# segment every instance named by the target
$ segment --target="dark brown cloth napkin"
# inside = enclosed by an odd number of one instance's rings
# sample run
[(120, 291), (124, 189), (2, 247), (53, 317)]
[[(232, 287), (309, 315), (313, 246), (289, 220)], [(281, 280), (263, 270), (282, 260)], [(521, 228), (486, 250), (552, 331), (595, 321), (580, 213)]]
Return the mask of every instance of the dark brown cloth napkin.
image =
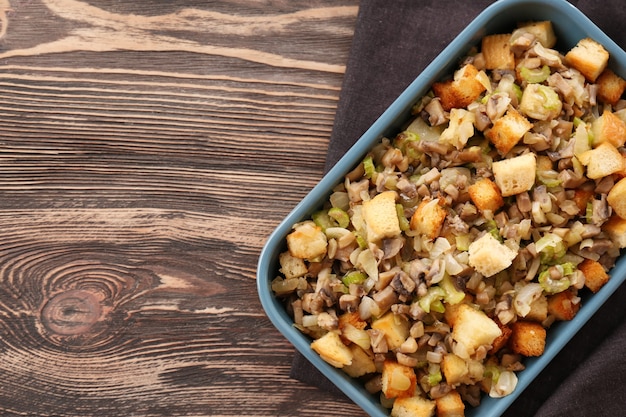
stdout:
[[(465, 1), (457, 0), (361, 0), (353, 42), (329, 146), (326, 167), (330, 168), (353, 144), (408, 85), (445, 47), (462, 30), (486, 7), (494, 1), (482, 0)], [(506, 412), (504, 416), (626, 416), (626, 326), (623, 322), (625, 315), (626, 286), (623, 285), (522, 394)], [(626, 48), (626, 9), (622, 0), (582, 0), (571, 1), (622, 48)], [(292, 377), (341, 395), (338, 389), (300, 355), (296, 353), (291, 372)]]

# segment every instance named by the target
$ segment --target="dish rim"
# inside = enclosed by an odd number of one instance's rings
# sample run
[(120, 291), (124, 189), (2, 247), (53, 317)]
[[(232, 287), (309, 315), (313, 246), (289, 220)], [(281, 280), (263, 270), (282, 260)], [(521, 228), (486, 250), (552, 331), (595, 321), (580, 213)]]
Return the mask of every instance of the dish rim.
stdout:
[[(260, 254), (257, 269), (257, 288), (262, 306), (271, 322), (294, 346), (309, 361), (347, 396), (371, 416), (389, 416), (389, 410), (382, 407), (375, 396), (367, 393), (360, 383), (327, 363), (310, 348), (311, 340), (292, 326), (293, 322), (278, 299), (272, 293), (270, 283), (277, 273), (277, 259), (279, 252), (285, 248), (285, 237), (291, 229), (292, 225), (306, 218), (323, 203), (333, 188), (363, 157), (380, 139), (398, 129), (400, 124), (408, 118), (407, 111), (441, 76), (449, 75), (459, 59), (486, 34), (493, 33), (496, 27), (509, 27), (520, 20), (552, 20), (560, 43), (572, 44), (583, 36), (574, 40), (563, 39), (581, 33), (598, 41), (609, 51), (611, 68), (622, 77), (626, 76), (626, 53), (594, 23), (576, 7), (565, 0), (498, 0), (487, 7), (441, 51), (438, 55), (393, 102), (371, 126), (278, 225), (268, 238)], [(519, 380), (516, 389), (511, 395), (497, 399), (484, 395), (478, 407), (466, 409), (466, 417), (477, 416), (496, 417), (501, 415), (530, 384), (626, 279), (626, 257), (622, 254), (611, 272), (611, 279), (598, 293), (586, 298), (577, 315), (571, 321), (558, 323), (549, 329), (545, 353), (538, 358), (525, 358), (526, 369), (517, 373)], [(537, 14), (535, 18), (514, 19), (510, 15), (505, 22), (498, 23), (497, 19), (522, 7), (527, 15)], [(573, 24), (564, 29), (560, 26), (565, 22)]]

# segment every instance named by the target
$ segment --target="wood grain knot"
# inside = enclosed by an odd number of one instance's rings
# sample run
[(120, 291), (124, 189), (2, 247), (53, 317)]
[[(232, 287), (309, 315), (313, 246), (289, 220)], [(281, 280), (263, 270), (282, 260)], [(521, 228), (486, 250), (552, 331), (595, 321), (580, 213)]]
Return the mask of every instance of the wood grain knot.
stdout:
[(52, 332), (61, 335), (78, 335), (89, 332), (92, 327), (101, 320), (103, 310), (100, 304), (100, 299), (93, 293), (85, 290), (75, 289), (58, 294), (47, 302), (42, 311), (42, 323)]

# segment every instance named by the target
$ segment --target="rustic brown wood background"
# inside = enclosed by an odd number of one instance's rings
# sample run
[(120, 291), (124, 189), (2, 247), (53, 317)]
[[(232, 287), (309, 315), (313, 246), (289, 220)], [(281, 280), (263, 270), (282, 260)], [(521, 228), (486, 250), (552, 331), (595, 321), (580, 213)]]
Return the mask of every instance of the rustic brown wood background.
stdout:
[(362, 416), (357, 406), (288, 377), (294, 349), (268, 321), (258, 300), (255, 284), (257, 258), (269, 233), (321, 176), (358, 8), (358, 0), (9, 0), (0, 0), (3, 36), (0, 40), (0, 416)]

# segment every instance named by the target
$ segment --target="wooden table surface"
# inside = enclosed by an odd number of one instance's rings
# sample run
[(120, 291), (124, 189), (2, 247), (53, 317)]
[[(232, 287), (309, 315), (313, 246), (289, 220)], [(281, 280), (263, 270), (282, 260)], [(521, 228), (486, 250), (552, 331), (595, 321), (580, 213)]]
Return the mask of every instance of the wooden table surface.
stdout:
[(358, 0), (141, 0), (0, 0), (1, 25), (0, 61), (0, 416), (363, 416), (358, 406), (288, 377), (295, 349), (268, 321), (258, 299), (255, 281), (257, 259), (268, 234), (321, 177), (358, 9)]

